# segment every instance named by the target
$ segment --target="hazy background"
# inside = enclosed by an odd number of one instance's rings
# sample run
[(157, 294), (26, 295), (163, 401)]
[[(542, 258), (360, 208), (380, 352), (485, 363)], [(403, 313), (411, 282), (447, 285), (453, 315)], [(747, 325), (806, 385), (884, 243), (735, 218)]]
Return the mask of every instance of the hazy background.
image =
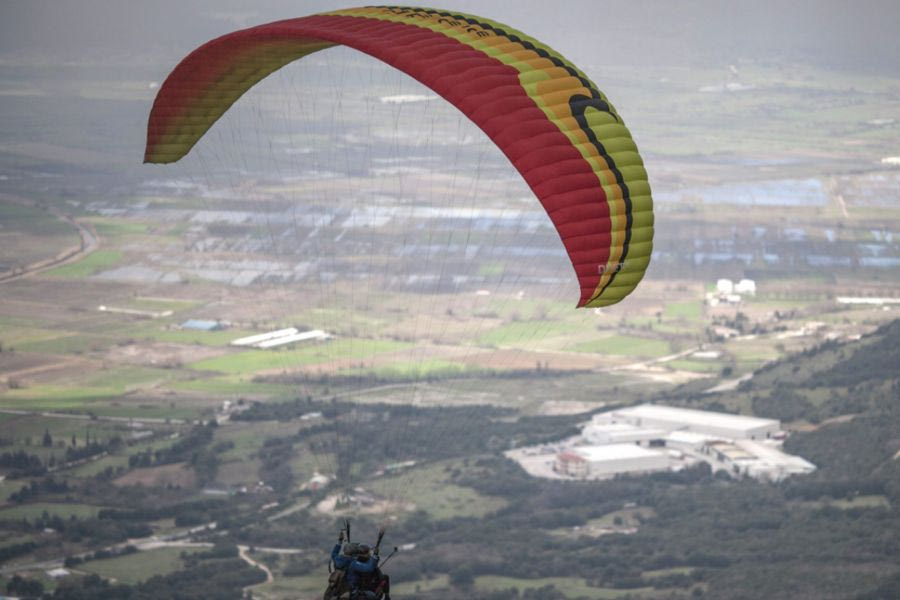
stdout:
[[(14, 574), (63, 594), (79, 577), (57, 581), (46, 572), (63, 565), (141, 588), (148, 597), (240, 597), (243, 585), (266, 600), (322, 597), (326, 554), (345, 514), (367, 540), (379, 521), (390, 522), (389, 544), (416, 544), (391, 564), (399, 598), (553, 598), (667, 598), (865, 600), (900, 597), (900, 440), (900, 321), (900, 35), (900, 2), (753, 2), (449, 2), (440, 7), (489, 16), (544, 41), (582, 68), (608, 96), (630, 128), (646, 163), (655, 203), (654, 255), (644, 280), (623, 303), (601, 310), (574, 310), (577, 286), (558, 236), (533, 195), (499, 150), (459, 112), (405, 75), (348, 48), (331, 48), (274, 73), (235, 104), (188, 156), (175, 165), (142, 165), (147, 117), (159, 85), (183, 56), (212, 37), (257, 24), (353, 5), (331, 2), (1, 1), (0, 9), (0, 582), (21, 597)], [(678, 472), (591, 482), (531, 476), (520, 468), (522, 456), (548, 466), (592, 413), (644, 401), (779, 419), (789, 435), (783, 447), (815, 464), (816, 472), (774, 483), (743, 479), (698, 464)], [(334, 338), (268, 350), (232, 346), (235, 339), (287, 327), (324, 330)], [(716, 287), (722, 279), (754, 281), (755, 293), (727, 294)], [(274, 579), (251, 566), (249, 547)]]
[[(448, 2), (438, 7), (479, 14), (500, 15), (500, 20), (561, 48), (573, 61), (644, 64), (714, 64), (746, 58), (792, 60), (851, 69), (897, 73), (900, 48), (896, 29), (900, 16), (900, 6), (889, 0), (807, 0), (785, 3), (774, 1), (648, 1), (634, 2), (614, 0), (602, 3), (571, 1), (559, 5), (540, 2), (495, 3), (491, 2)], [(36, 56), (68, 62), (93, 61), (113, 64), (117, 62), (171, 60), (211, 38), (239, 27), (357, 5), (353, 3), (269, 1), (248, 3), (229, 0), (211, 2), (162, 0), (153, 4), (91, 0), (54, 2), (6, 0), (2, 6), (0, 51), (9, 56)]]

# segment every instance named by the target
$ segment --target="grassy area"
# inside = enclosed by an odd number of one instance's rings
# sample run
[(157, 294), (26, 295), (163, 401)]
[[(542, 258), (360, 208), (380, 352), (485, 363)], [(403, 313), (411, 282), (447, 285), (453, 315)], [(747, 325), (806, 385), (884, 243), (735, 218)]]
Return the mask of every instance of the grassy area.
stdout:
[(341, 371), (352, 375), (369, 374), (388, 379), (398, 379), (415, 380), (433, 377), (456, 375), (467, 373), (474, 375), (478, 373), (480, 369), (457, 363), (439, 359), (427, 359), (422, 361), (398, 362), (388, 366), (371, 369), (348, 369)]
[(478, 345), (497, 347), (531, 347), (550, 338), (564, 336), (579, 332), (581, 328), (580, 324), (563, 321), (520, 321), (506, 324), (485, 333), (478, 338)]
[[(28, 408), (32, 410), (66, 410), (77, 408), (80, 402), (90, 406), (99, 400), (117, 397), (133, 390), (151, 387), (170, 380), (178, 375), (177, 371), (144, 367), (122, 367), (114, 369), (96, 371), (87, 377), (72, 381), (69, 385), (57, 384), (38, 384), (22, 388), (8, 390), (0, 395), (4, 400), (4, 405), (9, 408)], [(28, 405), (31, 400), (35, 405)]]
[(674, 303), (666, 305), (663, 315), (668, 318), (684, 318), (694, 320), (699, 320), (702, 315), (702, 303), (699, 301), (688, 301), (686, 302)]
[(129, 456), (148, 450), (152, 451), (166, 447), (171, 446), (173, 442), (171, 439), (159, 439), (151, 442), (136, 444), (132, 446), (128, 446), (117, 454), (109, 455), (97, 460), (85, 463), (64, 472), (75, 477), (87, 478), (92, 477), (110, 467), (114, 468), (119, 467), (129, 467)]
[(266, 370), (288, 369), (305, 365), (321, 363), (344, 359), (351, 359), (355, 360), (408, 348), (411, 344), (386, 340), (377, 340), (342, 338), (325, 343), (308, 345), (293, 349), (279, 350), (249, 350), (191, 363), (191, 368), (234, 374), (250, 374)]
[(226, 428), (220, 428), (216, 433), (215, 438), (217, 442), (232, 442), (234, 446), (220, 455), (223, 461), (237, 460), (253, 456), (262, 446), (267, 438), (288, 436), (296, 434), (299, 428), (298, 422), (273, 422), (269, 421), (257, 422), (240, 422), (234, 421)]
[(22, 231), (34, 235), (42, 236), (72, 233), (72, 226), (49, 213), (39, 207), (22, 205), (10, 202), (0, 203), (0, 220), (4, 225), (4, 230), (15, 231)]
[(571, 577), (552, 577), (536, 579), (521, 579), (497, 576), (477, 576), (475, 580), (475, 588), (479, 590), (492, 591), (504, 590), (514, 588), (520, 593), (551, 585), (568, 598), (579, 598), (584, 597), (601, 600), (629, 597), (646, 597), (654, 595), (655, 590), (651, 588), (623, 589), (599, 588), (588, 585), (584, 579)]
[(396, 498), (401, 501), (415, 503), (417, 507), (427, 512), (435, 519), (447, 519), (459, 516), (483, 517), (506, 506), (506, 501), (498, 498), (483, 496), (472, 489), (454, 485), (448, 482), (448, 468), (455, 466), (450, 462), (441, 462), (415, 468), (400, 475), (373, 480), (368, 486), (379, 495)]
[(262, 463), (257, 459), (245, 459), (226, 462), (219, 467), (216, 477), (216, 482), (227, 485), (239, 485), (252, 484), (259, 480), (259, 470)]
[(440, 574), (423, 579), (395, 584), (392, 581), (391, 590), (399, 596), (407, 596), (413, 598), (420, 593), (449, 587), (449, 576), (445, 574)]
[[(128, 337), (135, 339), (149, 339), (154, 341), (175, 343), (189, 345), (214, 346), (225, 346), (236, 339), (258, 333), (246, 330), (233, 329), (216, 331), (205, 331), (181, 329), (174, 328), (174, 323), (163, 325), (151, 323), (141, 327), (135, 327), (129, 330)], [(155, 308), (148, 310), (159, 310)]]
[(87, 352), (95, 352), (105, 350), (114, 344), (115, 340), (109, 337), (87, 334), (57, 332), (57, 336), (51, 338), (28, 341), (19, 344), (15, 347), (21, 351), (49, 354), (83, 354)]
[(891, 504), (885, 495), (862, 495), (849, 499), (840, 499), (830, 502), (829, 505), (845, 510), (856, 508), (890, 508)]
[(775, 342), (762, 338), (757, 338), (755, 339), (733, 339), (726, 342), (724, 346), (725, 350), (734, 356), (738, 363), (742, 363), (747, 368), (756, 368), (767, 362), (778, 358), (780, 354), (778, 350), (774, 348)]
[(673, 575), (689, 575), (694, 572), (695, 568), (693, 567), (673, 567), (669, 568), (652, 570), (643, 572), (642, 575), (645, 578), (651, 579)]
[(183, 567), (183, 562), (180, 556), (183, 552), (196, 552), (196, 549), (180, 547), (160, 548), (108, 559), (89, 561), (79, 566), (79, 570), (97, 574), (105, 578), (110, 578), (120, 582), (132, 585), (146, 580), (156, 575), (161, 575), (177, 571)]
[(646, 358), (655, 358), (667, 355), (670, 351), (670, 344), (664, 340), (625, 335), (614, 335), (593, 341), (575, 344), (569, 349), (579, 352), (584, 352), (617, 355)]
[(124, 392), (120, 388), (110, 387), (70, 387), (49, 384), (32, 386), (22, 389), (8, 390), (0, 395), (4, 408), (17, 410), (67, 412), (83, 414), (87, 413), (99, 416), (111, 416), (140, 419), (145, 418), (172, 419), (195, 418), (199, 416), (198, 406), (172, 406), (164, 404), (129, 404), (118, 402)]
[(599, 518), (589, 520), (587, 526), (609, 527), (617, 525), (617, 520), (621, 520), (621, 526), (630, 527), (637, 527), (644, 520), (654, 517), (655, 513), (653, 509), (649, 507), (634, 507), (623, 509), (609, 513)]
[(276, 577), (273, 582), (253, 587), (254, 597), (283, 600), (302, 598), (320, 598), (328, 580), (328, 572), (323, 569), (319, 572), (301, 577)]
[(11, 480), (5, 479), (0, 482), (0, 503), (6, 502), (11, 494), (18, 491), (23, 487), (28, 485), (32, 479), (22, 479)]
[(112, 266), (119, 262), (123, 258), (120, 251), (108, 249), (99, 249), (76, 262), (58, 267), (45, 272), (44, 275), (53, 277), (70, 278), (85, 278), (97, 272)]
[(175, 312), (198, 306), (201, 302), (194, 300), (187, 300), (171, 298), (151, 297), (135, 297), (127, 302), (126, 307), (140, 310), (155, 311), (161, 312), (168, 310)]
[(678, 359), (664, 363), (668, 366), (675, 369), (690, 371), (701, 373), (716, 373), (720, 371), (722, 367), (720, 363), (713, 361)]
[(284, 397), (297, 393), (297, 386), (282, 384), (263, 383), (244, 380), (235, 375), (224, 375), (226, 376), (206, 377), (174, 381), (167, 385), (167, 389), (194, 392), (200, 392), (214, 396), (265, 395), (273, 398)]
[[(15, 448), (38, 454), (45, 450), (48, 457), (51, 452), (59, 457), (71, 443), (73, 435), (80, 446), (89, 432), (91, 440), (104, 441), (116, 436), (128, 436), (125, 425), (121, 424), (81, 419), (58, 418), (39, 415), (27, 415), (1, 414), (0, 419), (0, 428), (4, 432), (3, 436)], [(45, 448), (42, 443), (45, 432), (51, 436), (51, 445)]]
[(7, 323), (0, 323), (2, 326), (2, 339), (4, 349), (12, 349), (21, 350), (23, 346), (47, 340), (55, 340), (68, 334), (63, 331), (43, 328), (39, 326), (29, 326), (25, 324), (20, 324), (16, 322), (11, 322)]
[(95, 517), (102, 507), (93, 506), (84, 504), (39, 502), (31, 504), (26, 504), (0, 510), (0, 520), (10, 520), (27, 519), (32, 520), (40, 517), (45, 513), (67, 519), (71, 517), (82, 518)]
[(148, 225), (144, 223), (133, 222), (101, 217), (92, 217), (82, 220), (93, 226), (98, 235), (105, 237), (128, 236), (140, 235), (148, 231)]

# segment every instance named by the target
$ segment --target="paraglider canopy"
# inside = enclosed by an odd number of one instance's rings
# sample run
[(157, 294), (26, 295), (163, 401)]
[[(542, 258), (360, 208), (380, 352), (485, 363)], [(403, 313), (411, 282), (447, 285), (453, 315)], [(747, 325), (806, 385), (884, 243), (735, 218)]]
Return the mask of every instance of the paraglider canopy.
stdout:
[(175, 68), (159, 91), (149, 119), (145, 163), (171, 163), (183, 157), (229, 107), (253, 85), (290, 62), (337, 44), (360, 50), (414, 77), (458, 108), (490, 137), (518, 170), (547, 212), (562, 240), (582, 289), (578, 306), (601, 307), (619, 302), (637, 286), (647, 268), (652, 250), (653, 223), (652, 202), (646, 172), (631, 135), (608, 100), (578, 68), (544, 44), (502, 24), (476, 16), (430, 9), (402, 7), (365, 7), (280, 21), (227, 34), (196, 49)]

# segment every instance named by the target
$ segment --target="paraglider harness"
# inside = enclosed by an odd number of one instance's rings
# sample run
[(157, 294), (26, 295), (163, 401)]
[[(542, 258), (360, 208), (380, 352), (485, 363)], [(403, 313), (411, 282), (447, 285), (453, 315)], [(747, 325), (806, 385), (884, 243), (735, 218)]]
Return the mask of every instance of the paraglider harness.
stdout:
[[(350, 592), (346, 579), (346, 569), (336, 567), (333, 557), (328, 564), (329, 577), (327, 586), (323, 596), (323, 600), (337, 600)], [(351, 545), (350, 536), (350, 524), (349, 519), (345, 519), (344, 528), (341, 529), (338, 540), (339, 544), (346, 541), (347, 545)]]
[[(380, 567), (387, 563), (399, 550), (396, 546), (390, 555), (371, 573), (359, 575), (359, 584), (356, 589), (350, 589), (347, 579), (347, 569), (338, 568), (332, 559), (329, 563), (329, 582), (324, 594), (324, 600), (382, 600), (388, 591), (389, 579), (382, 572)], [(339, 543), (345, 540), (350, 544), (350, 520), (345, 520), (344, 527), (339, 534)], [(382, 540), (385, 532), (383, 528), (379, 530), (377, 541), (372, 551), (372, 556), (378, 556)]]

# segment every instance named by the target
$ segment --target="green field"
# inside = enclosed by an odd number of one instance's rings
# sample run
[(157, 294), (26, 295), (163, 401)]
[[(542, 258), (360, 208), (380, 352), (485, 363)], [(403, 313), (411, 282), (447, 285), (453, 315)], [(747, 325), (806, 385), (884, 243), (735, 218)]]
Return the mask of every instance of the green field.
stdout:
[(450, 583), (449, 576), (445, 574), (439, 574), (428, 578), (410, 582), (406, 582), (395, 584), (392, 581), (391, 590), (400, 596), (415, 598), (418, 593), (445, 588), (448, 588)]
[(698, 360), (678, 359), (664, 363), (668, 366), (675, 369), (690, 371), (701, 373), (718, 373), (722, 367), (721, 363), (716, 361), (704, 360)]
[(188, 378), (182, 380), (174, 381), (166, 385), (167, 389), (189, 392), (197, 392), (217, 397), (224, 395), (226, 399), (244, 395), (263, 395), (275, 399), (283, 398), (297, 393), (297, 387), (293, 385), (242, 380), (239, 375), (224, 375), (220, 376)]
[(643, 598), (654, 595), (654, 588), (618, 589), (592, 587), (583, 578), (551, 577), (536, 579), (521, 579), (497, 576), (477, 576), (475, 580), (475, 588), (480, 590), (495, 591), (513, 588), (521, 593), (527, 590), (532, 590), (551, 585), (568, 598), (579, 598), (584, 597), (601, 600), (639, 596)]
[(703, 307), (702, 302), (698, 301), (689, 301), (685, 302), (667, 304), (663, 313), (664, 317), (669, 318), (683, 318), (693, 320), (701, 319)]
[(73, 234), (72, 226), (39, 207), (25, 205), (9, 202), (3, 202), (0, 206), (0, 220), (3, 224), (5, 230), (23, 231), (33, 235), (45, 236), (63, 234)]
[(469, 488), (458, 486), (448, 482), (447, 468), (453, 464), (444, 462), (418, 467), (399, 475), (373, 480), (369, 486), (375, 492), (386, 497), (395, 498), (403, 502), (412, 502), (418, 508), (428, 512), (434, 519), (448, 519), (460, 516), (468, 516), (481, 518), (504, 507), (507, 503), (499, 498), (484, 496)]
[(116, 342), (113, 338), (100, 335), (60, 332), (51, 338), (20, 342), (16, 347), (19, 351), (48, 354), (83, 354), (89, 352), (96, 352), (106, 350)]
[(385, 353), (398, 351), (411, 347), (411, 344), (386, 340), (351, 339), (343, 338), (324, 343), (309, 345), (294, 349), (276, 350), (247, 350), (220, 357), (203, 360), (190, 364), (192, 368), (232, 374), (246, 375), (266, 370), (285, 370), (301, 366), (345, 359), (361, 359)]
[(475, 367), (440, 359), (425, 359), (421, 361), (399, 362), (387, 366), (370, 369), (351, 368), (340, 371), (350, 375), (370, 374), (385, 379), (415, 380), (426, 379), (430, 377), (442, 377), (466, 374), (475, 375), (483, 371)]
[[(13, 445), (24, 446), (27, 451), (35, 453), (41, 450), (56, 451), (59, 455), (59, 451), (70, 445), (72, 436), (76, 436), (78, 445), (82, 444), (88, 431), (92, 440), (106, 440), (113, 437), (127, 435), (127, 430), (123, 424), (78, 419), (60, 418), (37, 415), (0, 414), (0, 427), (5, 433), (4, 438)], [(43, 447), (42, 438), (45, 432), (50, 434), (52, 445), (47, 448)]]
[(33, 519), (40, 517), (45, 513), (54, 516), (58, 516), (64, 519), (69, 519), (70, 517), (83, 518), (95, 517), (102, 508), (83, 504), (79, 504), (38, 502), (38, 503), (20, 505), (0, 510), (0, 519), (4, 520)]
[(116, 454), (108, 455), (96, 460), (86, 462), (64, 472), (75, 477), (84, 478), (92, 477), (108, 468), (125, 467), (129, 467), (129, 456), (148, 450), (152, 451), (170, 446), (173, 443), (171, 439), (156, 439), (158, 440), (131, 445), (119, 450)]
[[(120, 367), (112, 369), (96, 371), (82, 378), (75, 379), (68, 384), (37, 384), (17, 389), (8, 390), (1, 394), (5, 407), (36, 410), (70, 410), (80, 408), (79, 404), (85, 404), (84, 408), (95, 409), (97, 402), (121, 396), (129, 391), (148, 388), (171, 380), (179, 375), (178, 371), (145, 367)], [(109, 415), (117, 413), (127, 417), (130, 413), (151, 416), (137, 407), (122, 406), (123, 410), (108, 410), (103, 413)], [(152, 407), (159, 415), (174, 416), (171, 410), (164, 406)]]
[(196, 548), (172, 547), (170, 548), (160, 548), (107, 559), (89, 561), (78, 566), (79, 570), (97, 574), (127, 584), (134, 584), (148, 579), (156, 575), (161, 575), (177, 571), (183, 567), (183, 562), (179, 555), (185, 552), (197, 552)]
[(567, 336), (579, 331), (583, 328), (578, 324), (564, 321), (520, 321), (506, 324), (485, 333), (478, 338), (478, 345), (494, 347), (520, 347), (529, 348), (550, 338)]
[(273, 582), (253, 587), (254, 597), (269, 598), (287, 599), (320, 597), (328, 581), (328, 572), (324, 566), (320, 570), (301, 577), (276, 577)]
[(122, 258), (122, 254), (119, 250), (103, 249), (95, 251), (76, 262), (58, 267), (45, 272), (44, 275), (53, 277), (70, 278), (85, 278), (97, 272), (112, 266), (119, 262)]
[(589, 342), (578, 343), (572, 346), (571, 351), (605, 354), (645, 358), (656, 358), (667, 355), (671, 350), (669, 343), (663, 340), (626, 335), (615, 335)]
[(103, 416), (133, 418), (178, 419), (198, 417), (198, 407), (194, 405), (188, 406), (177, 405), (173, 406), (161, 403), (147, 404), (124, 403), (120, 402), (124, 390), (117, 387), (71, 387), (47, 384), (6, 391), (0, 398), (4, 408), (17, 410), (67, 412)]
[(142, 223), (119, 220), (101, 217), (92, 217), (84, 220), (93, 226), (97, 234), (102, 237), (131, 236), (139, 235), (147, 232), (149, 228), (146, 223)]
[[(227, 346), (231, 341), (259, 332), (237, 329), (233, 329), (214, 331), (205, 331), (182, 329), (178, 329), (175, 322), (170, 322), (162, 325), (158, 320), (141, 326), (131, 326), (127, 331), (121, 332), (129, 338), (141, 340), (147, 339), (156, 341), (190, 345), (213, 346)], [(156, 307), (142, 310), (160, 310)]]

